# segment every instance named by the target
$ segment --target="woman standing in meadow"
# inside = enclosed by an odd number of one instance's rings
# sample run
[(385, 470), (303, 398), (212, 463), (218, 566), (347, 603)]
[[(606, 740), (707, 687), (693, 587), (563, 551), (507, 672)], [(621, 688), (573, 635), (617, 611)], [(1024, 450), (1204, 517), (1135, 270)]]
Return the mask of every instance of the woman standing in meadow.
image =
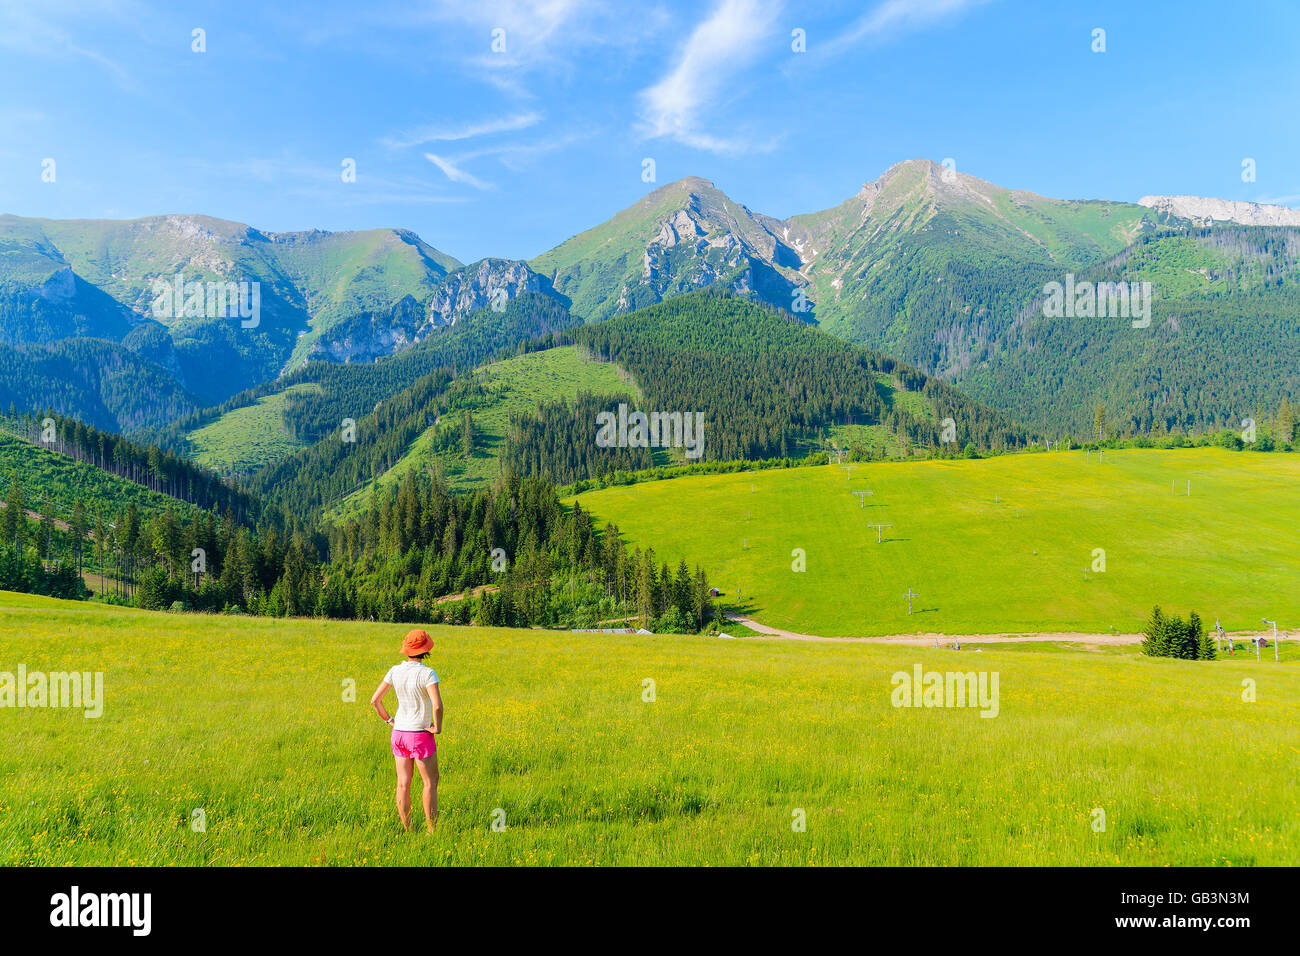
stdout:
[[(438, 815), (437, 800), (438, 774), (436, 736), (442, 730), (443, 710), (437, 673), (423, 663), (432, 648), (432, 640), (424, 630), (414, 629), (406, 635), (401, 649), (407, 660), (390, 668), (372, 697), (371, 704), (382, 719), (392, 726), (391, 745), (395, 760), (397, 780), (395, 801), (403, 829), (410, 830), (410, 793), (413, 765), (418, 768), (424, 784), (423, 803), (429, 833), (433, 831)], [(399, 706), (396, 715), (390, 717), (383, 704), (383, 699), (391, 686), (396, 692)]]

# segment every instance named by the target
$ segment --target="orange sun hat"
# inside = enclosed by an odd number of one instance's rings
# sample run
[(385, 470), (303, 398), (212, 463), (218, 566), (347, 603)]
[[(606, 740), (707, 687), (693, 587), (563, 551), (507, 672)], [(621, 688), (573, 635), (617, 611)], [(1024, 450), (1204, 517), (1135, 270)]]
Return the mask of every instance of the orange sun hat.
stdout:
[(405, 637), (402, 647), (402, 653), (409, 657), (425, 653), (431, 650), (433, 645), (431, 637), (423, 629), (412, 629)]

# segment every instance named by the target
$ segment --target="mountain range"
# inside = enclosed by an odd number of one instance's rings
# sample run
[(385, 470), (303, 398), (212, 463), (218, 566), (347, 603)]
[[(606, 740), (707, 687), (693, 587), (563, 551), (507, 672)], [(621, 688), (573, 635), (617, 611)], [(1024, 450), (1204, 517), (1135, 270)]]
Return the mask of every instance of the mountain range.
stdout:
[[(928, 160), (899, 162), (834, 208), (780, 219), (752, 211), (703, 179), (691, 177), (659, 187), (608, 220), (527, 261), (490, 258), (466, 265), (405, 230), (275, 233), (202, 215), (170, 215), (127, 221), (0, 218), (0, 405), (51, 409), (126, 432), (165, 425), (317, 362), (364, 364), (403, 353), (475, 315), (488, 324), (512, 302), (544, 302), (578, 322), (597, 322), (707, 286), (774, 307), (835, 336), (896, 357), (967, 392), (1034, 430), (1050, 434), (1089, 429), (1097, 403), (1107, 406), (1111, 421), (1138, 430), (1215, 425), (1300, 391), (1299, 371), (1285, 358), (1300, 348), (1300, 213), (1285, 208), (1176, 196), (1147, 196), (1138, 203), (1054, 199), (998, 186)], [(1085, 282), (1147, 281), (1153, 289), (1153, 322), (1139, 330), (1113, 316), (1051, 318), (1041, 308), (1046, 288), (1068, 278)], [(257, 319), (157, 305), (176, 282), (215, 288), (255, 282), (260, 296)]]

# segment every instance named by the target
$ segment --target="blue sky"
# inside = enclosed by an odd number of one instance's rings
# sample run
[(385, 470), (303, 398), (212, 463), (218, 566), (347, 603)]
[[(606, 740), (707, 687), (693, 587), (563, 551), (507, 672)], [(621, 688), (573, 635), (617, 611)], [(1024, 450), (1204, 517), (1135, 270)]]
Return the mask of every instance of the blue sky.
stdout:
[[(752, 209), (779, 217), (834, 206), (903, 158), (955, 159), (959, 172), (1061, 198), (1137, 199), (1144, 194), (1188, 194), (1300, 205), (1300, 3), (1058, 2), (1039, 0), (882, 0), (798, 4), (779, 0), (468, 2), (156, 3), (133, 0), (0, 0), (0, 212), (70, 219), (198, 212), (274, 230), (406, 227), (465, 262), (487, 255), (528, 258), (603, 220), (655, 187), (690, 174), (703, 176)], [(356, 160), (356, 182), (343, 182), (343, 160)], [(1241, 181), (1245, 158), (1255, 160), (1256, 181)], [(656, 183), (641, 178), (646, 158), (655, 160)], [(795, 29), (805, 31), (806, 53), (792, 50)], [(1096, 28), (1105, 29), (1105, 52), (1092, 52)], [(55, 182), (42, 182), (44, 160), (54, 159)], [(206, 52), (194, 52), (193, 30), (203, 29)]]

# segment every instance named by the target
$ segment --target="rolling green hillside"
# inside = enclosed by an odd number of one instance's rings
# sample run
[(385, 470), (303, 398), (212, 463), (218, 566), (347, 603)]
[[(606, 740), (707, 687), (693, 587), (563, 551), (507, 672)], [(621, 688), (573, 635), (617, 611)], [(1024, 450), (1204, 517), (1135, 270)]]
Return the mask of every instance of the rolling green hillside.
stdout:
[[(524, 342), (543, 339), (579, 321), (550, 296), (526, 294), (511, 299), (502, 313), (489, 307), (477, 309), (405, 350), (373, 362), (348, 363), (312, 362), (294, 373), (238, 395), (220, 406), (203, 410), (151, 435), (163, 445), (241, 470), (277, 464), (294, 452), (337, 434), (344, 419), (358, 421), (432, 372), (444, 369), (452, 374), (473, 368), (501, 354), (515, 351)], [(254, 455), (242, 441), (250, 424), (269, 429)]]
[[(644, 388), (649, 410), (700, 412), (708, 435), (701, 458), (708, 461), (802, 456), (816, 445), (857, 438), (871, 450), (902, 450), (903, 454), (957, 452), (969, 442), (984, 448), (1006, 449), (1026, 444), (1025, 436), (1002, 416), (888, 356), (847, 343), (769, 307), (707, 288), (601, 323), (575, 328), (569, 337), (597, 355), (624, 366)], [(872, 436), (833, 431), (840, 426), (880, 426)], [(940, 424), (943, 418), (953, 419), (953, 435), (945, 442)]]
[[(511, 415), (534, 410), (539, 403), (575, 398), (582, 392), (625, 397), (635, 402), (641, 394), (617, 366), (583, 357), (574, 346), (536, 352), (488, 365), (475, 375), (485, 394), (466, 399), (444, 414), (442, 418), (413, 441), (401, 459), (373, 482), (368, 482), (330, 510), (327, 517), (335, 518), (354, 512), (368, 500), (373, 487), (393, 488), (409, 471), (438, 468), (454, 489), (468, 489), (491, 482), (498, 473), (498, 457), (506, 440)], [(472, 454), (466, 459), (461, 447), (464, 410), (472, 413)]]
[[(242, 488), (226, 481), (206, 467), (154, 445), (147, 445), (55, 413), (39, 412), (0, 419), (0, 433), (15, 440), (9, 451), (20, 471), (53, 454), (63, 477), (67, 505), (81, 497), (89, 507), (101, 496), (94, 489), (108, 479), (112, 485), (119, 481), (218, 515), (230, 514), (236, 522), (255, 524), (263, 513), (259, 503)], [(107, 503), (116, 505), (120, 493), (104, 497)], [(136, 491), (126, 496), (135, 501)]]
[[(1220, 618), (1227, 629), (1256, 629), (1264, 617), (1300, 627), (1296, 530), (1300, 525), (1300, 456), (1191, 449), (1103, 451), (1016, 455), (987, 460), (867, 464), (692, 477), (587, 492), (577, 499), (599, 522), (615, 522), (634, 545), (651, 546), (670, 564), (682, 557), (709, 567), (726, 598), (766, 625), (828, 636), (898, 634), (1138, 630), (1155, 603), (1182, 614), (1195, 609), (1208, 623)], [(1105, 552), (1105, 572), (1090, 573), (1097, 548)], [(806, 571), (794, 572), (795, 548), (806, 552)], [(909, 617), (905, 592), (919, 594)], [(879, 544), (874, 523), (890, 524)]]
[(285, 414), (295, 397), (321, 393), (320, 385), (308, 382), (289, 386), (258, 399), (252, 404), (233, 409), (211, 423), (195, 430), (187, 436), (195, 461), (220, 473), (243, 473), (283, 459), (305, 445), (293, 437), (287, 428)]
[(54, 507), (54, 516), (63, 522), (69, 519), (77, 502), (81, 501), (92, 515), (97, 509), (108, 513), (121, 511), (133, 503), (146, 518), (173, 508), (181, 516), (192, 516), (198, 509), (186, 502), (158, 492), (52, 450), (34, 446), (0, 430), (0, 494), (7, 490), (12, 480), (19, 481), (30, 508), (39, 511), (42, 503), (48, 500)]
[[(596, 448), (596, 413), (617, 406), (619, 396), (633, 396), (642, 411), (699, 414), (706, 430), (699, 461), (800, 457), (836, 445), (856, 458), (956, 454), (968, 443), (984, 448), (1020, 448), (1026, 438), (1005, 419), (913, 369), (820, 332), (767, 307), (710, 289), (689, 294), (599, 324), (577, 326), (558, 339), (571, 344), (516, 358), (470, 380), (428, 377), (385, 400), (370, 414), (356, 418), (356, 445), (340, 441), (338, 431), (253, 476), (252, 487), (264, 497), (296, 510), (320, 506), (332, 515), (354, 510), (382, 475), (390, 485), (412, 470), (436, 467), (456, 486), (475, 487), (493, 478), (502, 459), (512, 471), (561, 483), (687, 461), (684, 448)], [(473, 455), (463, 458), (463, 416), (470, 411)], [(951, 441), (942, 441), (942, 419), (953, 418)]]

